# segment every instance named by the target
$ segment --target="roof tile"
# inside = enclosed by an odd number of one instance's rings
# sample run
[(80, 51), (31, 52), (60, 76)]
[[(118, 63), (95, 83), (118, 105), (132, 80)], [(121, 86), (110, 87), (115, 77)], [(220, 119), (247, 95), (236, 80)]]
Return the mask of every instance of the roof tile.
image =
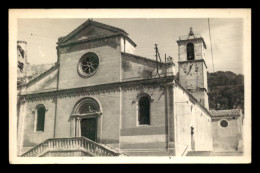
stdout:
[(213, 117), (217, 117), (232, 116), (240, 116), (240, 110), (238, 109), (232, 109), (228, 110), (210, 110), (210, 112), (212, 116)]

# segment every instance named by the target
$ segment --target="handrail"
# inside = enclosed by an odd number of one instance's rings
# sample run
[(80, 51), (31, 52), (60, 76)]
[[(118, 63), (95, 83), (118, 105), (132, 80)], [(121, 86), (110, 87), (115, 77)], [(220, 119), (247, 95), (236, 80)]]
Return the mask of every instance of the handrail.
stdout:
[(55, 150), (58, 151), (62, 149), (63, 150), (70, 150), (74, 149), (79, 150), (83, 150), (89, 153), (94, 156), (117, 156), (122, 155), (121, 153), (110, 150), (102, 145), (90, 140), (90, 139), (83, 137), (76, 137), (74, 138), (56, 138), (48, 139), (43, 142), (35, 147), (31, 149), (22, 155), (21, 157), (38, 157), (51, 150), (51, 151)]

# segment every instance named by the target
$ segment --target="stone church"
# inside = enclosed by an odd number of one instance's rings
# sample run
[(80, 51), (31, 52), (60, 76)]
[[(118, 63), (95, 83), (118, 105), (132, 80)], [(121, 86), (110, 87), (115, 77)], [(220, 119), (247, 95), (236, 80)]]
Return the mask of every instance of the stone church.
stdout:
[[(178, 64), (179, 80), (177, 80), (175, 63), (171, 57), (165, 58), (165, 61), (158, 61), (143, 57), (134, 54), (136, 44), (129, 36), (127, 32), (121, 29), (91, 20), (88, 20), (67, 35), (58, 39), (57, 46), (57, 62), (52, 65), (44, 65), (37, 67), (29, 64), (26, 59), (26, 42), (18, 40), (18, 90), (17, 115), (18, 119), (17, 128), (18, 137), (17, 142), (18, 156), (27, 157), (81, 156), (184, 156), (191, 152), (212, 152), (215, 146), (213, 135), (217, 130), (213, 128), (213, 113), (209, 110), (207, 78), (207, 66), (205, 60), (205, 54), (206, 44), (201, 36), (194, 35), (192, 28), (186, 37), (177, 40), (178, 52)], [(218, 111), (214, 111), (214, 122), (222, 121), (223, 117), (218, 119)], [(236, 115), (231, 114), (239, 119), (240, 114)], [(230, 117), (224, 119), (229, 121)]]

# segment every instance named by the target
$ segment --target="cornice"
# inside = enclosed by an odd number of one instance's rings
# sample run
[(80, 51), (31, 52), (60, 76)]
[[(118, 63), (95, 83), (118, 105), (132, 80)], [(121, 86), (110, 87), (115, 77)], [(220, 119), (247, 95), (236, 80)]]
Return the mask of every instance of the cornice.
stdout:
[(203, 38), (201, 37), (197, 38), (190, 39), (182, 40), (177, 40), (178, 45), (180, 43), (184, 43), (192, 41), (201, 40), (202, 40), (204, 48), (207, 49), (207, 48), (206, 44)]
[(122, 33), (117, 33), (113, 34), (104, 36), (91, 38), (87, 39), (79, 40), (71, 41), (63, 43), (59, 43), (59, 42), (57, 43), (59, 47), (62, 47), (60, 48), (71, 46), (76, 44), (80, 44), (84, 43), (91, 42), (99, 40), (106, 39), (113, 37), (120, 36), (124, 37), (135, 47), (137, 46), (128, 36)]
[(194, 60), (180, 61), (177, 62), (180, 64), (186, 63), (199, 62), (204, 62), (204, 63), (206, 67), (207, 69), (207, 67), (206, 63), (204, 59), (194, 59)]
[(89, 42), (95, 41), (108, 38), (118, 36), (122, 34), (120, 33), (116, 33), (114, 34), (108, 35), (99, 37), (95, 37), (86, 39), (71, 41), (63, 43), (59, 43), (59, 42), (57, 43), (60, 48), (61, 46), (61, 48), (73, 45), (78, 44)]
[(32, 101), (47, 100), (51, 100), (57, 98), (65, 98), (76, 97), (85, 96), (98, 95), (108, 93), (114, 93), (119, 92), (122, 90), (123, 92), (135, 90), (139, 90), (143, 88), (150, 88), (163, 87), (162, 84), (163, 83), (173, 82), (174, 76), (168, 76), (166, 77), (149, 79), (130, 81), (121, 82), (108, 84), (103, 84), (94, 86), (84, 87), (79, 88), (65, 89), (53, 91), (38, 93), (34, 93), (28, 94), (30, 93), (24, 93), (21, 98), (23, 98), (29, 102)]

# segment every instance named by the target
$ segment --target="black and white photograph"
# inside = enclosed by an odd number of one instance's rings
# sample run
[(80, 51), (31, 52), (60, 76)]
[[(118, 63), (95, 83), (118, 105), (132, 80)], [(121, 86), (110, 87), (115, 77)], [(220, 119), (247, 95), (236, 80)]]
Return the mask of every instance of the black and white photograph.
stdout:
[(61, 9), (57, 10), (25, 9), (9, 9), (9, 146), (10, 164), (21, 163), (130, 163), (251, 163), (251, 158), (251, 65), (251, 9), (141, 9)]

